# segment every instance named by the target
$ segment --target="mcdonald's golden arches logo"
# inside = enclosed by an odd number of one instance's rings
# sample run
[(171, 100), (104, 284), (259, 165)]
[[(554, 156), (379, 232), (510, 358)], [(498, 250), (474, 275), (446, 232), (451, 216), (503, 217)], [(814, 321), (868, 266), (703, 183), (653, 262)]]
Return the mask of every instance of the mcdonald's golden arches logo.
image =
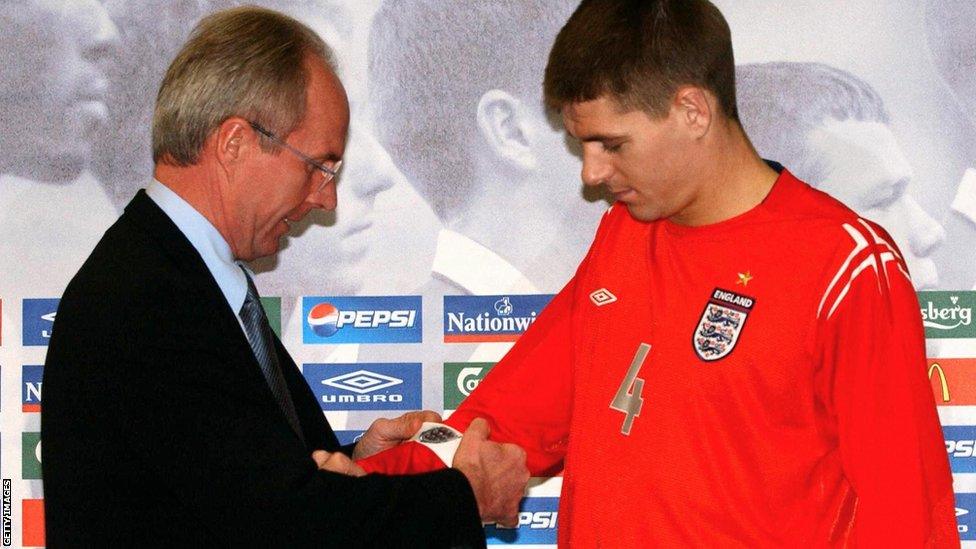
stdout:
[(927, 363), (927, 373), (937, 405), (942, 406), (969, 405), (976, 405), (976, 358), (928, 358)]

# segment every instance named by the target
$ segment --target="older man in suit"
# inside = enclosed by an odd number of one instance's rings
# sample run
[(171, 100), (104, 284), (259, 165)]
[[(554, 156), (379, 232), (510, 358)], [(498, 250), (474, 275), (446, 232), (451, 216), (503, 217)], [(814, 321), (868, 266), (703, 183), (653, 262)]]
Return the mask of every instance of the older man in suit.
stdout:
[(348, 457), (360, 458), (406, 439), (426, 416), (420, 413), (374, 424), (355, 447), (342, 449), (296, 366), (269, 327), (249, 271), (241, 262), (275, 253), (289, 228), (313, 209), (336, 207), (334, 179), (344, 153), (349, 117), (348, 103), (327, 46), (309, 28), (279, 13), (257, 8), (238, 8), (204, 18), (171, 65), (158, 93), (153, 123), (154, 180), (132, 200), (69, 285), (61, 302), (45, 368), (46, 394), (42, 417), (48, 545), (283, 545), (468, 547), (485, 545), (480, 521), (513, 524), (528, 475), (520, 448), (488, 442), (486, 423), (478, 421), (462, 440), (453, 469), (416, 476), (361, 476)]

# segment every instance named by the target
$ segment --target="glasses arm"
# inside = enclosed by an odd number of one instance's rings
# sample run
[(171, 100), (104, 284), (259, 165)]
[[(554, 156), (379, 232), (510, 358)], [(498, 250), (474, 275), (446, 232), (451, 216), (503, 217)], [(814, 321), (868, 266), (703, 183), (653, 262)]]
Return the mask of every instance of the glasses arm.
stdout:
[(272, 141), (277, 145), (286, 149), (310, 165), (326, 174), (329, 180), (336, 176), (342, 163), (342, 160), (337, 161), (334, 168), (330, 168), (310, 157), (296, 148), (290, 145), (270, 131), (253, 121), (248, 121), (252, 128)]

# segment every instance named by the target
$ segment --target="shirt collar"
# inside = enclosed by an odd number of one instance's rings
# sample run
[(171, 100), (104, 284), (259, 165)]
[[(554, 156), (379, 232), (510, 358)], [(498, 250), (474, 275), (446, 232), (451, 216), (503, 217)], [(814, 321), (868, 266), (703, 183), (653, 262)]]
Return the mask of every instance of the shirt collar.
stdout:
[(454, 282), (473, 295), (485, 295), (501, 292), (526, 293), (538, 293), (537, 287), (513, 266), (496, 253), (462, 234), (443, 228), (438, 235), (437, 246), (432, 268), (432, 272)]
[(216, 228), (199, 212), (181, 197), (159, 181), (154, 179), (146, 188), (146, 193), (174, 223), (200, 255), (235, 315), (239, 313), (247, 293), (247, 282), (242, 267), (247, 268), (243, 263), (235, 261), (229, 245)]

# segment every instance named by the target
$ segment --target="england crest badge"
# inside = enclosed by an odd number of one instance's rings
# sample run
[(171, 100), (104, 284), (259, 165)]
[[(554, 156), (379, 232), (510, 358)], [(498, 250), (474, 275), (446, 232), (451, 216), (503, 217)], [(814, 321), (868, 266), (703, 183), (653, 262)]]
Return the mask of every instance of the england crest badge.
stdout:
[(699, 358), (705, 361), (714, 361), (722, 359), (732, 352), (740, 336), (748, 316), (755, 304), (755, 299), (750, 297), (726, 290), (716, 288), (706, 305), (692, 338), (694, 349)]

